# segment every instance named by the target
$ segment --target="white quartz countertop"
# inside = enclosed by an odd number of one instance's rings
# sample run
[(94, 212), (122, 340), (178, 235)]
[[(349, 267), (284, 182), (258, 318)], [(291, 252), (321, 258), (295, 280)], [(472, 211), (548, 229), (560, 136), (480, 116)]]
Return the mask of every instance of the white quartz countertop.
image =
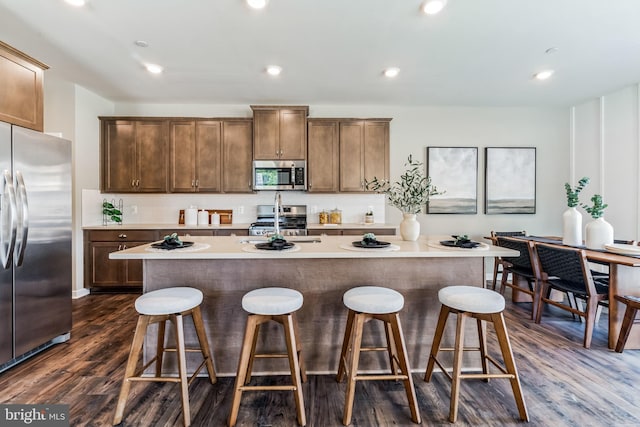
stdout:
[(113, 224), (105, 225), (82, 226), (84, 230), (120, 230), (124, 229), (129, 230), (176, 230), (177, 232), (181, 230), (195, 230), (218, 229), (248, 229), (251, 224), (243, 223), (239, 223), (215, 225), (192, 225), (160, 223), (147, 223), (143, 224), (129, 224), (117, 225)]
[(255, 243), (266, 242), (266, 239), (249, 236), (221, 236), (217, 237), (191, 236), (182, 240), (194, 242), (192, 247), (170, 250), (156, 249), (147, 244), (109, 254), (110, 259), (148, 259), (161, 260), (198, 259), (270, 259), (293, 258), (306, 259), (321, 258), (393, 258), (448, 257), (476, 257), (517, 256), (519, 252), (483, 243), (480, 247), (472, 249), (453, 248), (440, 245), (440, 240), (450, 240), (451, 236), (422, 236), (415, 242), (404, 241), (398, 236), (380, 236), (379, 240), (391, 243), (391, 247), (380, 249), (371, 249), (355, 248), (351, 243), (360, 239), (358, 236), (310, 236), (288, 237), (287, 241), (295, 243), (293, 248), (281, 251), (255, 249)]

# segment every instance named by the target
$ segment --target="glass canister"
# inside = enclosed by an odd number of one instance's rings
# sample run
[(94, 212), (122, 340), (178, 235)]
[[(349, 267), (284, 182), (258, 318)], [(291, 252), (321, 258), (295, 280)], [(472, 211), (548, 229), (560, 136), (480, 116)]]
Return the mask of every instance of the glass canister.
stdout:
[(328, 221), (332, 224), (341, 224), (342, 222), (342, 211), (336, 208), (337, 209), (331, 210), (329, 217), (330, 215), (330, 221)]
[(329, 223), (329, 213), (325, 210), (324, 210), (319, 213), (319, 223), (321, 224), (325, 224)]

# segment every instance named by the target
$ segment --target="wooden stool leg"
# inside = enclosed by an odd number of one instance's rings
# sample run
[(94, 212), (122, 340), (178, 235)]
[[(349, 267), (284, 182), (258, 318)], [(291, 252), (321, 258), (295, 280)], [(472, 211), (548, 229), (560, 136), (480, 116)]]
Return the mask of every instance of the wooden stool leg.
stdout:
[(624, 316), (620, 332), (616, 346), (615, 351), (619, 353), (622, 353), (625, 345), (630, 333), (631, 328), (634, 322), (637, 312), (637, 308), (627, 305)]
[[(479, 348), (481, 359), (482, 371), (485, 375), (489, 373), (489, 369), (487, 355), (486, 325), (487, 324), (477, 317), (477, 323), (479, 342)], [(485, 378), (484, 381), (489, 383), (489, 378)]]
[(456, 422), (459, 398), (460, 377), (462, 365), (464, 342), (464, 325), (467, 314), (463, 312), (457, 313), (456, 332), (456, 336), (454, 348), (454, 355), (452, 376), (451, 397), (449, 419), (452, 423)]
[(250, 356), (250, 353), (253, 346), (254, 336), (258, 322), (259, 315), (248, 315), (244, 338), (239, 360), (234, 390), (230, 415), (228, 423), (230, 427), (235, 426), (237, 419), (242, 393), (242, 387), (245, 383)]
[(433, 371), (435, 363), (436, 358), (439, 352), (441, 342), (448, 317), (450, 312), (450, 308), (442, 304), (441, 308), (438, 321), (436, 328), (428, 362), (427, 367), (425, 374), (424, 381), (429, 382), (431, 378)]
[(244, 384), (247, 385), (249, 384), (251, 380), (253, 367), (257, 345), (257, 341), (259, 336), (260, 324), (262, 323), (256, 322), (253, 333), (253, 338), (251, 348), (248, 365), (246, 371), (246, 376)]
[(183, 316), (180, 314), (171, 316), (174, 326), (176, 341), (176, 348), (178, 363), (182, 403), (183, 409), (183, 415), (185, 427), (190, 426), (190, 409), (188, 391), (188, 381), (186, 367), (186, 361)]
[(497, 286), (497, 280), (498, 270), (500, 262), (498, 258), (496, 257), (495, 256), (494, 261), (493, 277), (492, 284), (492, 289), (495, 290), (496, 290)]
[(362, 340), (363, 327), (365, 319), (365, 315), (361, 313), (354, 314), (353, 322), (354, 322), (352, 335), (350, 360), (348, 371), (347, 391), (346, 392), (343, 423), (346, 427), (351, 423), (353, 403), (354, 401), (355, 391), (361, 344)]
[(416, 395), (407, 354), (405, 341), (398, 313), (395, 313), (388, 316), (390, 328), (392, 332), (396, 351), (402, 374), (406, 375), (407, 379), (403, 381), (405, 388), (412, 418), (415, 423), (421, 423), (421, 418), (417, 403)]
[(213, 356), (208, 341), (199, 305), (193, 309), (191, 314), (202, 354), (205, 361), (210, 380), (213, 385), (217, 380), (214, 365)]
[(396, 347), (396, 343), (394, 341), (394, 336), (391, 323), (389, 322), (385, 322), (385, 335), (390, 366), (391, 374), (396, 374), (399, 367), (395, 361), (398, 360), (398, 356)]
[(529, 422), (529, 418), (522, 391), (520, 382), (511, 347), (502, 312), (490, 314), (491, 316), (501, 350), (507, 372), (514, 376), (510, 380), (514, 396), (521, 420)]
[(339, 360), (339, 365), (338, 372), (336, 378), (337, 382), (342, 382), (345, 376), (346, 360), (347, 353), (350, 345), (353, 326), (353, 322), (355, 314), (352, 310), (349, 310), (346, 325), (343, 341), (342, 348)]
[(131, 384), (129, 380), (130, 377), (134, 376), (139, 357), (142, 349), (144, 339), (150, 319), (148, 316), (140, 315), (138, 319), (133, 341), (130, 350), (129, 356), (121, 389), (116, 408), (113, 424), (116, 425), (121, 423), (122, 421), (124, 411)]
[(307, 377), (302, 350), (302, 344), (300, 338), (301, 334), (300, 333), (296, 315), (292, 312), (293, 323), (295, 335), (296, 347), (298, 362), (300, 367), (299, 371), (300, 371), (301, 378), (303, 383), (307, 381)]
[(306, 418), (302, 386), (301, 371), (298, 356), (298, 347), (296, 339), (296, 334), (294, 326), (294, 322), (292, 318), (293, 314), (289, 314), (283, 317), (283, 324), (285, 332), (285, 337), (289, 362), (290, 366), (291, 375), (295, 389), (293, 390), (296, 403), (298, 422), (301, 426), (306, 426)]
[(158, 322), (157, 346), (156, 351), (156, 377), (161, 377), (162, 375), (163, 357), (165, 349), (165, 338), (166, 320)]

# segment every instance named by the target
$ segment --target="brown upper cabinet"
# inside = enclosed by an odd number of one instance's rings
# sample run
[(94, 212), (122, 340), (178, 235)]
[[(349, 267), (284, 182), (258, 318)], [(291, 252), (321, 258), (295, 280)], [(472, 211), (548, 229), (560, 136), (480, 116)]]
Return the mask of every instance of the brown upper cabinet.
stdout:
[(43, 128), (43, 75), (48, 66), (36, 60), (4, 43), (0, 42), (0, 121), (3, 121), (42, 132)]
[(336, 119), (308, 119), (308, 156), (307, 165), (308, 187), (309, 192), (339, 192), (339, 121)]
[(102, 155), (101, 190), (105, 192), (167, 192), (167, 146), (168, 122), (162, 119), (122, 118), (100, 117), (101, 123), (101, 151)]
[(380, 180), (389, 180), (389, 123), (391, 119), (363, 119), (341, 120), (339, 124), (339, 175), (341, 192), (365, 192), (365, 181), (371, 181), (375, 176)]
[(222, 187), (221, 182), (222, 132), (222, 122), (206, 120), (178, 120), (170, 122), (170, 192), (220, 192)]
[(253, 129), (254, 135), (253, 158), (257, 160), (276, 160), (280, 159), (291, 160), (302, 160), (306, 159), (308, 106), (251, 106), (253, 113)]
[(223, 122), (223, 192), (232, 193), (252, 193), (252, 119), (237, 119)]

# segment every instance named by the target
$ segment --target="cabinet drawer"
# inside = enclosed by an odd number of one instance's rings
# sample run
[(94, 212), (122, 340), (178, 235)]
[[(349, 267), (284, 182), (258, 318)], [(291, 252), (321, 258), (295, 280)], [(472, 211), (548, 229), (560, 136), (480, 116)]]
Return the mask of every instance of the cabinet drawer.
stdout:
[(153, 230), (128, 230), (91, 230), (89, 233), (89, 241), (153, 241), (157, 239), (157, 232)]

